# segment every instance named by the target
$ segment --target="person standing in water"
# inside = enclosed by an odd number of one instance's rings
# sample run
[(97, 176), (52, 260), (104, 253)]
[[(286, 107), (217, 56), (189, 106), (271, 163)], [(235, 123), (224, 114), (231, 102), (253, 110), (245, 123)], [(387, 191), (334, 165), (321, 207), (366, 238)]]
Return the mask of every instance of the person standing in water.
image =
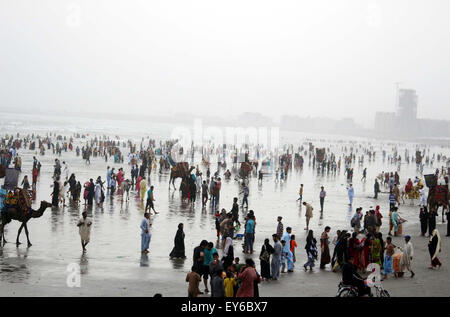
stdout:
[(59, 199), (59, 190), (60, 192), (59, 178), (57, 177), (55, 177), (53, 185), (53, 191), (51, 195), (52, 197), (52, 206), (54, 207), (58, 207)]
[(402, 257), (401, 262), (410, 273), (411, 271), (411, 278), (413, 278), (415, 274), (412, 269), (412, 261), (414, 254), (413, 246), (411, 242), (410, 243), (411, 237), (407, 234), (404, 239), (405, 239), (405, 245), (404, 245)]
[(299, 199), (298, 197), (297, 201), (300, 201), (300, 205), (302, 203), (303, 191), (303, 184), (300, 185), (299, 194)]
[(157, 214), (159, 213), (154, 210), (154, 205), (153, 201), (155, 201), (153, 194), (154, 186), (150, 186), (150, 188), (147, 193), (147, 201), (145, 209), (145, 211), (149, 210), (150, 213), (152, 209), (156, 215)]
[(374, 190), (374, 199), (377, 199), (378, 198), (378, 194), (380, 191), (380, 186), (377, 179), (375, 179)]
[(326, 192), (324, 190), (324, 186), (321, 186), (321, 191), (319, 195), (320, 200), (321, 212), (322, 213), (323, 211), (324, 201), (326, 194)]
[(81, 237), (81, 243), (83, 251), (83, 253), (86, 252), (86, 245), (89, 243), (90, 239), (90, 234), (92, 222), (91, 218), (87, 217), (87, 213), (85, 210), (82, 214), (82, 216), (78, 222), (77, 225), (79, 229), (80, 239)]
[(306, 220), (306, 225), (305, 230), (309, 230), (309, 226), (310, 218), (314, 217), (313, 216), (313, 208), (309, 203), (305, 202), (303, 202), (303, 205), (306, 206), (306, 210), (305, 214)]
[(182, 222), (178, 225), (178, 229), (176, 235), (174, 239), (174, 247), (169, 255), (171, 259), (174, 258), (186, 258), (185, 253), (185, 247), (184, 242), (185, 234), (183, 230), (184, 226)]
[(141, 227), (141, 253), (145, 254), (149, 252), (148, 250), (151, 238), (150, 228), (151, 224), (149, 221), (150, 215), (150, 213), (144, 213), (144, 218), (141, 222), (140, 229)]
[(351, 206), (352, 205), (354, 196), (354, 190), (352, 186), (352, 185), (351, 183), (347, 189), (348, 190), (349, 206)]
[(273, 237), (274, 245), (274, 251), (272, 256), (271, 265), (272, 278), (273, 280), (277, 280), (279, 278), (280, 272), (281, 261), (282, 247), (277, 234), (273, 234), (272, 237)]

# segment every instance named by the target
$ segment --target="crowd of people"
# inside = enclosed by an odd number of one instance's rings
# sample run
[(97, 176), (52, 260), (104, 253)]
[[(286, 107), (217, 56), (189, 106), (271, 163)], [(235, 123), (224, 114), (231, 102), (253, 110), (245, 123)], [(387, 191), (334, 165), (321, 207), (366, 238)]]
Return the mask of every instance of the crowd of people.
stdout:
[[(304, 210), (306, 239), (303, 243), (297, 243), (294, 226), (284, 227), (282, 216), (278, 216), (273, 235), (265, 237), (259, 253), (259, 268), (253, 259), (257, 224), (255, 212), (248, 207), (250, 191), (247, 178), (239, 179), (239, 194), (242, 198), (234, 197), (230, 209), (220, 208), (222, 181), (218, 171), (211, 176), (209, 164), (206, 164), (206, 178), (203, 179), (202, 169), (198, 165), (182, 178), (180, 185), (181, 199), (195, 205), (197, 196), (201, 196), (203, 209), (209, 201), (215, 216), (216, 243), (204, 239), (193, 251), (193, 265), (186, 277), (188, 284), (188, 296), (193, 297), (209, 293), (214, 297), (257, 297), (259, 284), (265, 281), (280, 279), (280, 274), (293, 274), (297, 263), (296, 250), (300, 245), (305, 251), (306, 262), (302, 264), (304, 270), (313, 270), (317, 261), (321, 270), (328, 268), (334, 272), (341, 272), (344, 283), (357, 286), (362, 296), (369, 292), (360, 274), (365, 274), (370, 264), (378, 264), (385, 280), (390, 276), (401, 277), (405, 271), (409, 271), (411, 278), (415, 276), (413, 269), (414, 250), (411, 235), (404, 235), (404, 246), (393, 245), (392, 236), (402, 236), (402, 225), (406, 220), (400, 214), (400, 172), (383, 172), (375, 179), (374, 198), (378, 199), (382, 186), (389, 190), (389, 212), (383, 217), (380, 206), (370, 207), (363, 214), (363, 207), (358, 207), (350, 222), (351, 230), (336, 230), (336, 237), (330, 238), (331, 226), (325, 226), (319, 237), (310, 228), (310, 221), (313, 216), (313, 203), (304, 201), (305, 191), (304, 184), (300, 184), (298, 201)], [(129, 149), (128, 164), (131, 171), (128, 179), (123, 168), (106, 167), (106, 182), (99, 175), (95, 181), (92, 177), (82, 185), (74, 173), (69, 173), (69, 166), (67, 162), (55, 158), (52, 189), (52, 207), (66, 206), (66, 197), (76, 205), (81, 204), (81, 194), (84, 187), (83, 199), (86, 206), (101, 206), (107, 196), (120, 195), (129, 199), (130, 190), (134, 190), (141, 201), (146, 201), (143, 218), (140, 224), (141, 234), (141, 254), (149, 254), (152, 226), (149, 215), (158, 213), (155, 209), (155, 187), (149, 184), (151, 171), (156, 169), (156, 156), (160, 155), (160, 173), (167, 168), (166, 163), (171, 161), (172, 142), (161, 143), (158, 149), (154, 140), (150, 140), (146, 151), (141, 143), (140, 152), (132, 141), (126, 143), (107, 139), (103, 140), (95, 138), (81, 148), (77, 146), (75, 151), (90, 165), (90, 157), (114, 157), (114, 164), (122, 164), (124, 160), (120, 147), (126, 145)], [(441, 238), (436, 226), (437, 209), (428, 209), (425, 194), (421, 192), (419, 216), (422, 236), (429, 233), (430, 268), (440, 268), (442, 264), (438, 257), (441, 247)], [(331, 152), (321, 162), (317, 161), (313, 151), (309, 151), (309, 159), (319, 172), (340, 171), (342, 158), (347, 180), (347, 193), (350, 207), (356, 195), (352, 184), (354, 171), (350, 164), (364, 164), (364, 156), (358, 157), (353, 153), (339, 158)], [(2, 141), (4, 148), (1, 152), (1, 162), (5, 167), (11, 164), (20, 171), (22, 164), (17, 150), (35, 141), (33, 136), (24, 140)], [(180, 222), (175, 236), (173, 250), (169, 253), (170, 258), (186, 259), (184, 225)], [(93, 221), (84, 210), (77, 224), (84, 253), (90, 240), (90, 232)], [(48, 137), (39, 139), (39, 148), (55, 148), (54, 153), (60, 155), (60, 150), (73, 151), (74, 141), (72, 137), (61, 145), (53, 143)], [(26, 175), (20, 184), (24, 190), (30, 191), (35, 188), (41, 166), (39, 161), (33, 156), (32, 185)], [(285, 181), (291, 163), (286, 153), (279, 161), (280, 167), (276, 169), (275, 182)], [(326, 188), (322, 185), (317, 197), (323, 214), (327, 197)], [(243, 264), (235, 254), (233, 244), (237, 241), (242, 242), (242, 253), (246, 255)], [(410, 178), (405, 188), (412, 188), (413, 184), (423, 188), (422, 180), (416, 177), (414, 184)], [(383, 237), (381, 230), (388, 217), (389, 229), (387, 237)], [(448, 170), (437, 170), (437, 176), (446, 176), (448, 185)], [(367, 150), (365, 154), (375, 161), (375, 152)], [(393, 165), (402, 159), (396, 156), (388, 159)], [(228, 182), (231, 178), (231, 170), (226, 170), (224, 177)], [(363, 169), (361, 182), (366, 182), (367, 168)], [(258, 182), (262, 182), (262, 167), (258, 172)], [(302, 147), (297, 150), (307, 156), (308, 152)], [(5, 196), (3, 187), (0, 196), (3, 202)], [(300, 161), (303, 167), (303, 156), (298, 156)], [(204, 290), (199, 290), (203, 280)], [(383, 160), (387, 157), (383, 150)], [(280, 180), (277, 174), (281, 171)], [(414, 159), (407, 156), (408, 161)]]

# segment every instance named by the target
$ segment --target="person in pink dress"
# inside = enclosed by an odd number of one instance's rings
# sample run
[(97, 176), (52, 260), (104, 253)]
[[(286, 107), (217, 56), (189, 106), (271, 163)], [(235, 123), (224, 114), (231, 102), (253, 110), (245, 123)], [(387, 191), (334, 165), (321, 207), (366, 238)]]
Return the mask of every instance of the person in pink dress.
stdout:
[(241, 281), (241, 283), (236, 295), (236, 297), (254, 297), (254, 282), (259, 280), (259, 278), (254, 267), (254, 263), (252, 259), (246, 259), (246, 265), (242, 270), (238, 277)]

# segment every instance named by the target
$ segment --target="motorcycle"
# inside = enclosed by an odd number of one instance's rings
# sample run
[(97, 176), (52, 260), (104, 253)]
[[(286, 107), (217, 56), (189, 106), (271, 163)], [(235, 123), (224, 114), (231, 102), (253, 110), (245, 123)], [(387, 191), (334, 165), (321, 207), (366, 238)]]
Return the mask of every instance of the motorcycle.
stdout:
[[(344, 285), (341, 281), (338, 285), (338, 290), (335, 297), (358, 297), (359, 295), (358, 288), (354, 286), (350, 285)], [(384, 289), (380, 282), (379, 284), (372, 285), (375, 290), (376, 297), (390, 297), (390, 295), (388, 291)], [(365, 280), (365, 285), (367, 285), (367, 280)], [(371, 293), (370, 297), (373, 297), (373, 293)]]

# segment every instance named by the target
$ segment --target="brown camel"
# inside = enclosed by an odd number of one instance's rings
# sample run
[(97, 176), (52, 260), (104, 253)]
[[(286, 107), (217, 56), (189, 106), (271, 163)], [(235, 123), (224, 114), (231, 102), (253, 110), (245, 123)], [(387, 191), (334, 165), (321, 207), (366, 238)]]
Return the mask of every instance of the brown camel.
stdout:
[(189, 167), (189, 163), (185, 162), (180, 162), (182, 163), (178, 163), (171, 169), (169, 183), (169, 190), (170, 188), (170, 184), (172, 184), (174, 188), (175, 190), (176, 188), (174, 182), (176, 178), (181, 178), (188, 177), (195, 168), (194, 166)]
[(442, 223), (445, 223), (444, 216), (446, 210), (448, 210), (449, 206), (449, 192), (447, 186), (438, 185), (433, 187), (434, 188), (430, 188), (427, 201), (430, 210), (433, 209), (438, 213), (438, 209), (442, 206), (443, 207), (442, 212)]
[(16, 220), (21, 222), (22, 224), (19, 228), (16, 241), (16, 245), (20, 245), (19, 237), (23, 228), (24, 228), (27, 237), (28, 247), (32, 245), (29, 239), (29, 235), (27, 227), (27, 222), (32, 218), (37, 218), (41, 217), (46, 209), (52, 206), (52, 204), (42, 200), (39, 209), (35, 210), (34, 209), (26, 210), (21, 209), (18, 205), (6, 208), (6, 214), (2, 213), (1, 220), (3, 221), (0, 225), (0, 244), (3, 237), (3, 246), (6, 242), (4, 235), (4, 226), (12, 220)]

